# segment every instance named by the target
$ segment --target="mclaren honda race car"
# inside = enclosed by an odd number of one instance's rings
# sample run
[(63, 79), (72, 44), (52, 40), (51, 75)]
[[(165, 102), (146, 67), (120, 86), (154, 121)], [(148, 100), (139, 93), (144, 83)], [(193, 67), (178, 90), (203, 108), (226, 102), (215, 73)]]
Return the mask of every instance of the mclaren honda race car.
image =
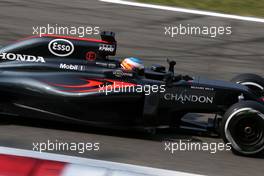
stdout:
[(176, 62), (168, 60), (168, 69), (160, 64), (138, 70), (131, 70), (123, 69), (120, 65), (120, 61), (111, 57), (116, 54), (117, 43), (113, 32), (102, 32), (101, 40), (52, 35), (45, 35), (41, 37), (30, 37), (0, 48), (0, 114), (4, 116), (24, 118), (44, 119), (101, 126), (132, 128), (156, 129), (162, 126), (173, 127), (178, 127), (184, 124), (182, 117), (188, 113), (202, 113), (215, 114), (211, 126), (227, 143), (231, 143), (233, 149), (236, 153), (244, 155), (254, 155), (262, 153), (264, 149), (264, 78), (253, 74), (243, 74), (236, 77), (229, 82), (211, 80), (195, 77), (186, 76), (175, 73), (174, 69)]

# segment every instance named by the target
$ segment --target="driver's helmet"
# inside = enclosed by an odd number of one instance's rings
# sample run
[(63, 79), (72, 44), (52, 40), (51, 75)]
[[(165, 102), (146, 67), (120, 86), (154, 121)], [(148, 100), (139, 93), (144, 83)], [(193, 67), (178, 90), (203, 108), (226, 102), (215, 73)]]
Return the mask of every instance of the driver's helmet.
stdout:
[(128, 57), (130, 58), (125, 58), (121, 63), (121, 67), (126, 70), (133, 71), (140, 71), (144, 69), (144, 67), (143, 63), (140, 59), (132, 57)]

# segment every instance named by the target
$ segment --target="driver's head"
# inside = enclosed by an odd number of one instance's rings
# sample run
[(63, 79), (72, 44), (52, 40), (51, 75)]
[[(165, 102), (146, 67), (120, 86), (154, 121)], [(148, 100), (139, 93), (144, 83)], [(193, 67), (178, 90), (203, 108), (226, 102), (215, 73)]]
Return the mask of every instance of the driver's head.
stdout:
[(144, 70), (144, 66), (142, 61), (140, 59), (132, 57), (128, 57), (130, 58), (125, 58), (121, 63), (121, 67), (126, 70), (133, 71), (138, 71), (136, 72)]

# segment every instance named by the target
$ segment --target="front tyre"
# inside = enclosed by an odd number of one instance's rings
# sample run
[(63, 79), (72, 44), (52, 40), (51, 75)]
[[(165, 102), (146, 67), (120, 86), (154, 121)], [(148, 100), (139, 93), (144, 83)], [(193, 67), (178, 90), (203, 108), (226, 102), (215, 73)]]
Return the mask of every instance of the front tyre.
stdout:
[(264, 106), (256, 102), (252, 101), (243, 101), (234, 105), (228, 109), (224, 116), (220, 127), (221, 133), (223, 140), (227, 143), (231, 143), (232, 148), (234, 153), (247, 156), (258, 155), (264, 151)]
[(254, 74), (242, 74), (233, 78), (231, 81), (232, 82), (246, 86), (250, 89), (251, 89), (253, 93), (259, 97), (263, 96), (264, 90), (264, 78), (261, 77), (261, 76)]

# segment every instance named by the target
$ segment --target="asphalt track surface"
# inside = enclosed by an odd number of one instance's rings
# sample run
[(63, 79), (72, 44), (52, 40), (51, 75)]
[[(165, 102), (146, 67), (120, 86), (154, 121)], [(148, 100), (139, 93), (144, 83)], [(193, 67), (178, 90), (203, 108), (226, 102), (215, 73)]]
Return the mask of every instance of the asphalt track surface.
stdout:
[[(1, 0), (0, 5), (0, 44), (4, 44), (32, 34), (32, 26), (44, 26), (48, 24), (58, 24), (68, 26), (99, 26), (101, 30), (111, 30), (117, 32), (118, 50), (118, 56), (135, 56), (143, 58), (146, 64), (157, 63), (164, 64), (167, 57), (177, 59), (177, 71), (191, 75), (197, 75), (226, 80), (231, 79), (235, 74), (248, 72), (263, 75), (264, 65), (264, 43), (263, 23), (258, 23), (181, 13), (104, 3), (94, 0), (87, 1), (83, 0), (70, 1), (50, 0), (41, 1), (31, 0), (24, 1), (14, 0)], [(218, 152), (214, 155), (207, 152), (188, 151), (184, 152), (179, 151), (172, 155), (164, 151), (164, 141), (168, 140), (173, 141), (181, 139), (208, 142), (221, 142), (219, 139), (180, 134), (170, 131), (160, 131), (156, 136), (132, 131), (117, 131), (67, 125), (63, 124), (50, 124), (42, 122), (21, 122), (1, 124), (0, 131), (0, 145), (26, 149), (32, 149), (32, 142), (41, 142), (49, 140), (59, 140), (65, 142), (100, 142), (100, 152), (86, 152), (82, 155), (75, 152), (56, 152), (84, 157), (107, 160), (154, 167), (209, 175), (264, 175), (264, 160), (260, 158), (251, 158), (236, 156), (229, 152)], [(173, 38), (164, 35), (164, 25), (178, 25), (179, 23), (209, 26), (218, 25), (231, 25), (233, 29), (233, 35), (215, 38), (196, 36), (181, 36)]]

